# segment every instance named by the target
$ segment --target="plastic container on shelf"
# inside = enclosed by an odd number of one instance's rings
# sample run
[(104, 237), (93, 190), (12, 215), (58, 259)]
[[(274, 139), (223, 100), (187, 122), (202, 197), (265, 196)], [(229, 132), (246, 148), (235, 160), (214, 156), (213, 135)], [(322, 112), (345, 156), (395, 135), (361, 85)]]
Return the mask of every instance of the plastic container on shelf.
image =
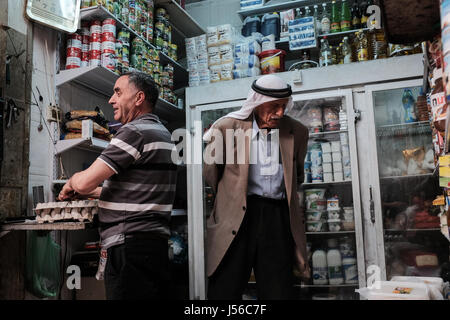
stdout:
[(342, 260), (341, 255), (338, 249), (337, 248), (333, 248), (327, 251), (327, 259), (328, 273), (329, 283), (332, 285), (340, 285), (344, 283), (344, 279), (342, 265)]
[(340, 219), (340, 211), (339, 209), (337, 210), (329, 210), (327, 211), (328, 215), (328, 219), (331, 220), (335, 220)]
[(355, 230), (355, 222), (353, 221), (344, 221), (346, 220), (342, 221), (342, 227), (344, 231), (351, 231)]
[(322, 211), (327, 209), (326, 208), (327, 203), (326, 199), (314, 199), (312, 200), (307, 200), (306, 203), (306, 209), (309, 210), (318, 210)]
[(328, 284), (328, 274), (327, 255), (325, 251), (321, 249), (314, 251), (313, 255), (312, 256), (312, 267), (313, 275), (312, 273), (313, 284), (318, 285), (324, 285)]
[(326, 220), (322, 220), (324, 219), (317, 221), (306, 221), (306, 228), (308, 232), (326, 232), (327, 230), (326, 224)]
[(433, 300), (443, 300), (443, 290), (444, 282), (442, 278), (436, 277), (422, 277), (402, 276), (395, 276), (391, 278), (391, 281), (404, 282), (416, 282), (423, 283), (427, 285), (429, 291), (430, 297)]
[(306, 213), (306, 217), (307, 221), (311, 221), (311, 222), (315, 221), (319, 221), (322, 220), (325, 215), (325, 212), (327, 211), (319, 210), (307, 210)]
[(307, 201), (309, 201), (317, 199), (323, 199), (325, 195), (326, 191), (326, 189), (322, 188), (317, 188), (313, 189), (309, 189), (305, 190), (305, 197)]
[(344, 212), (343, 216), (345, 221), (354, 221), (354, 208), (352, 207), (343, 207)]
[(256, 16), (254, 17), (248, 16), (244, 21), (243, 27), (242, 30), (242, 34), (244, 37), (248, 37), (252, 35), (252, 33), (261, 33), (261, 22), (260, 18)]
[(339, 219), (331, 219), (327, 220), (328, 228), (329, 231), (332, 232), (337, 232), (341, 231), (342, 228), (341, 224), (341, 220)]
[(285, 72), (285, 61), (286, 51), (279, 49), (274, 50), (270, 50), (264, 51), (259, 54), (261, 65), (261, 70), (262, 74), (268, 74), (281, 72)]
[(269, 13), (264, 15), (261, 21), (261, 32), (263, 36), (267, 36), (272, 34), (275, 36), (275, 40), (278, 41), (280, 36), (280, 17), (277, 13), (273, 12), (275, 13)]
[(346, 284), (357, 284), (358, 282), (358, 277), (357, 260), (354, 258), (344, 258), (342, 261), (343, 270)]
[(372, 300), (430, 300), (429, 291), (426, 284), (417, 282), (388, 281), (376, 281), (371, 289), (365, 288), (357, 289), (356, 292), (358, 292), (363, 299)]

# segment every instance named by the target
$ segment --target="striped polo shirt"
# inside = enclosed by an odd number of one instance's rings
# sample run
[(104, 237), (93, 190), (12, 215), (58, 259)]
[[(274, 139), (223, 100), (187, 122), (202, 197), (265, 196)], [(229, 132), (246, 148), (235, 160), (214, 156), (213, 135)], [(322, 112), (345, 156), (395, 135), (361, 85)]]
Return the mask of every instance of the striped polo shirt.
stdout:
[(98, 158), (109, 166), (116, 173), (103, 183), (103, 187), (99, 200), (99, 214), (100, 232), (103, 249), (123, 243), (126, 235), (137, 232), (149, 232), (158, 237), (169, 238), (170, 234), (169, 225), (173, 203), (175, 197), (177, 168), (171, 159), (171, 153), (175, 146), (171, 140), (171, 134), (162, 124), (157, 116), (153, 114), (145, 114), (128, 123), (121, 128), (111, 141), (109, 145)]

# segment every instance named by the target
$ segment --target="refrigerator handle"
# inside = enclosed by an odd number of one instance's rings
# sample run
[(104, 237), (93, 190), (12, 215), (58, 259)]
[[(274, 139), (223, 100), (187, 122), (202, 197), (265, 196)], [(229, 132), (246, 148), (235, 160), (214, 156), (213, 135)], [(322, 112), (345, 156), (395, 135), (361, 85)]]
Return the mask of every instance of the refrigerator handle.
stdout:
[(355, 123), (360, 120), (361, 120), (361, 111), (358, 109), (354, 109), (354, 121)]
[(370, 197), (370, 214), (371, 222), (374, 223), (375, 223), (375, 217), (374, 202), (372, 192), (372, 186), (369, 187)]

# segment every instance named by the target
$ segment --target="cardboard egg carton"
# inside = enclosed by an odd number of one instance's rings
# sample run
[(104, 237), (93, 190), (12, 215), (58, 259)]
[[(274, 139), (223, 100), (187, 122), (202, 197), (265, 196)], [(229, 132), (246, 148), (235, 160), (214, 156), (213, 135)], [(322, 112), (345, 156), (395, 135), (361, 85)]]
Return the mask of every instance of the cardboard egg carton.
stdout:
[(47, 222), (51, 223), (64, 220), (77, 220), (81, 222), (86, 221), (92, 222), (94, 217), (98, 212), (98, 200), (78, 200), (80, 201), (59, 202), (39, 203), (34, 210), (36, 214), (36, 221), (39, 223), (43, 223)]

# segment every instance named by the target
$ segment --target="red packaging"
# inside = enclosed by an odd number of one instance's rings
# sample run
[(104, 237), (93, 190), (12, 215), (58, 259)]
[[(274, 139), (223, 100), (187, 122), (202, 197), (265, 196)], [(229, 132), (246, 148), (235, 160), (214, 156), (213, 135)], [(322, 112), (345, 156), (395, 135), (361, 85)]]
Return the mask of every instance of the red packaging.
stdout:
[(102, 40), (102, 34), (100, 33), (91, 33), (90, 38), (90, 42), (101, 42)]
[(105, 32), (107, 33), (102, 33), (101, 41), (103, 42), (107, 41), (108, 42), (115, 42), (116, 40), (115, 35), (113, 33)]
[(82, 52), (80, 49), (76, 48), (72, 48), (74, 47), (70, 48), (67, 48), (67, 57), (76, 57), (81, 58)]

